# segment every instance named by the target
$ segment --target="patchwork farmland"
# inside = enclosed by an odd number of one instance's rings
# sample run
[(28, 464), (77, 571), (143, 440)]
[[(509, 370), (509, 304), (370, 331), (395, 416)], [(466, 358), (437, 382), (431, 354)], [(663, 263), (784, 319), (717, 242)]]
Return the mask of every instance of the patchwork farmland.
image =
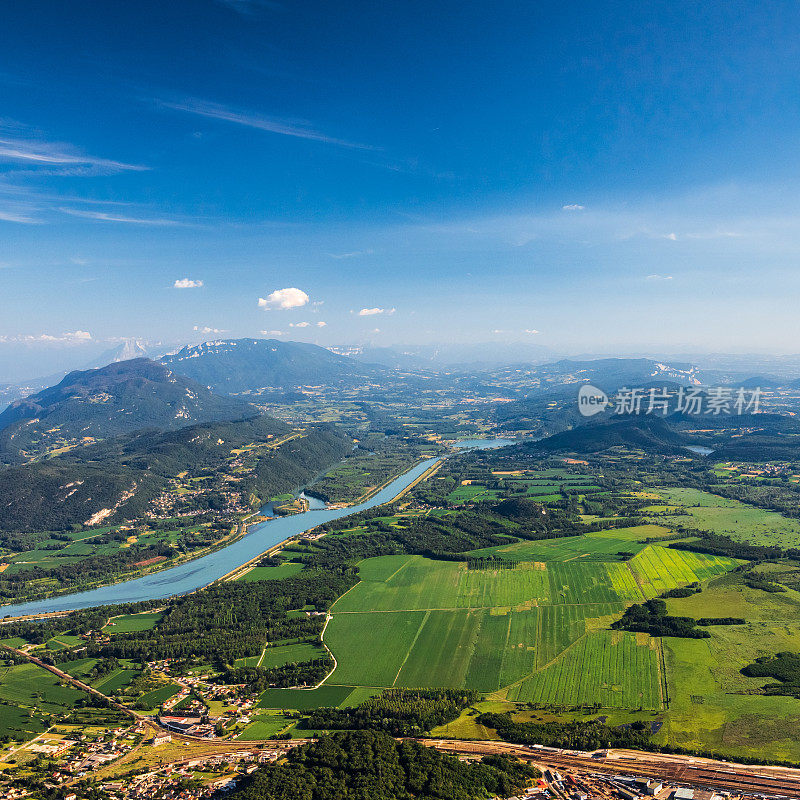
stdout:
[[(658, 709), (662, 703), (662, 657), (656, 640), (646, 635), (609, 631), (609, 626), (630, 604), (654, 597), (668, 589), (723, 574), (737, 566), (733, 560), (643, 544), (629, 561), (610, 560), (608, 541), (626, 542), (624, 532), (617, 541), (608, 536), (570, 537), (569, 542), (527, 542), (494, 549), (517, 554), (500, 568), (473, 569), (466, 562), (438, 561), (418, 556), (390, 556), (367, 559), (360, 564), (361, 581), (334, 604), (324, 639), (338, 663), (326, 686), (411, 687), (460, 687), (492, 692), (511, 700), (563, 706), (596, 705), (609, 708)], [(584, 551), (590, 558), (567, 560), (563, 557), (568, 552)], [(538, 560), (550, 546), (556, 559)], [(537, 560), (525, 560), (524, 555), (535, 555)]]

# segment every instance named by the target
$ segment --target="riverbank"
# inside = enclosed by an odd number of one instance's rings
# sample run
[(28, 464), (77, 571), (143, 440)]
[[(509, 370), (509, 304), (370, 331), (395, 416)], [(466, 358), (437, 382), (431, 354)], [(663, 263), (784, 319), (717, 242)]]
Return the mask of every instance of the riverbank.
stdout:
[[(380, 489), (367, 501), (342, 509), (311, 509), (305, 512), (252, 525), (232, 542), (206, 555), (129, 580), (101, 586), (93, 589), (0, 607), (0, 615), (7, 618), (76, 610), (96, 606), (167, 598), (191, 593), (219, 580), (281, 546), (286, 542), (324, 523), (364, 511), (393, 500), (442, 459), (432, 458), (421, 462)], [(514, 444), (513, 440), (500, 439), (496, 440), (469, 440), (461, 443), (456, 452), (474, 448), (493, 448)]]

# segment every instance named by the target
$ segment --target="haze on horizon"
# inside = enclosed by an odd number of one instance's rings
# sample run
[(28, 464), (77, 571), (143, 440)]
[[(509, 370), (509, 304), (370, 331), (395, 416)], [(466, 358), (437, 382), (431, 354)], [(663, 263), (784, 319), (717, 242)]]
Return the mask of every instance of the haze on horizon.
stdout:
[(564, 4), (347, 3), (216, 0), (104, 5), (34, 1), (5, 8), (0, 49), (0, 383), (82, 365), (128, 336), (168, 344), (247, 336), (341, 344), (521, 343), (554, 353), (795, 353), (797, 329), (800, 110), (795, 102), (800, 10), (793, 2), (704, 4), (684, 2)]

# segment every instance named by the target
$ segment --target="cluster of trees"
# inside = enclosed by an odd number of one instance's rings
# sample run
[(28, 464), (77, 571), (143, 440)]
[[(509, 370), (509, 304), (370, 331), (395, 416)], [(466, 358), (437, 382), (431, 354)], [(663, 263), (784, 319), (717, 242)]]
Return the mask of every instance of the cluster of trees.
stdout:
[(370, 729), (386, 731), (394, 736), (414, 736), (456, 719), (464, 708), (477, 701), (479, 694), (475, 691), (447, 689), (389, 689), (354, 708), (320, 708), (313, 711), (306, 722), (308, 728), (314, 730)]
[(778, 593), (786, 591), (786, 588), (774, 582), (766, 580), (756, 576), (750, 576), (745, 581), (746, 585), (751, 588), (761, 590), (770, 593)]
[(614, 747), (646, 749), (650, 739), (650, 726), (643, 722), (636, 722), (624, 727), (610, 727), (598, 721), (548, 722), (515, 722), (510, 714), (485, 713), (480, 715), (477, 720), (479, 724), (495, 730), (504, 741), (527, 745), (540, 744), (547, 747), (575, 749), (589, 751)]
[(764, 685), (762, 692), (768, 695), (784, 695), (800, 698), (800, 654), (788, 652), (780, 652), (774, 655), (761, 657), (754, 662), (742, 668), (741, 673), (749, 677), (769, 677), (777, 679), (780, 683)]
[(727, 617), (715, 617), (713, 618), (701, 618), (697, 619), (696, 623), (701, 626), (732, 625), (741, 625), (746, 624), (746, 620), (743, 618)]
[(667, 615), (666, 603), (660, 599), (654, 599), (641, 604), (632, 605), (625, 611), (622, 617), (610, 625), (613, 629), (647, 633), (653, 637), (668, 636), (687, 638), (709, 638), (711, 634), (697, 628), (697, 621), (690, 617), (680, 617)]
[(227, 668), (221, 675), (216, 678), (217, 683), (229, 685), (245, 685), (250, 692), (259, 693), (270, 687), (286, 688), (291, 687), (304, 687), (316, 685), (333, 668), (333, 661), (326, 656), (303, 662), (295, 662), (272, 668), (264, 668), (256, 666), (244, 666)]
[(693, 582), (684, 587), (677, 587), (667, 591), (660, 596), (663, 598), (685, 598), (701, 592), (702, 588), (700, 582)]
[(353, 798), (359, 800), (468, 800), (490, 796), (508, 797), (517, 793), (540, 774), (537, 770), (521, 762), (502, 756), (488, 757), (479, 762), (461, 762), (456, 757), (441, 753), (412, 741), (397, 742), (385, 733), (374, 731), (345, 731), (329, 735), (290, 751), (285, 763), (267, 765), (254, 772), (232, 796), (236, 800), (327, 800), (333, 798)]

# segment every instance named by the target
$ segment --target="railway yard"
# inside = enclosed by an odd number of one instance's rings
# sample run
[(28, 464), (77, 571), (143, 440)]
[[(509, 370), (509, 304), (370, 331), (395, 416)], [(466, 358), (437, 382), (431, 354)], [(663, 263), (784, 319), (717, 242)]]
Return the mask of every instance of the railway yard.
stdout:
[(445, 740), (419, 740), (441, 751), (476, 757), (493, 754), (507, 754), (531, 761), (542, 770), (551, 793), (558, 797), (614, 797), (630, 800), (654, 794), (652, 788), (661, 783), (661, 789), (654, 795), (662, 798), (675, 796), (679, 800), (709, 800), (713, 796), (749, 798), (762, 797), (800, 797), (800, 770), (779, 767), (739, 764), (700, 758), (625, 750), (600, 751), (593, 753), (517, 745), (501, 742)]

